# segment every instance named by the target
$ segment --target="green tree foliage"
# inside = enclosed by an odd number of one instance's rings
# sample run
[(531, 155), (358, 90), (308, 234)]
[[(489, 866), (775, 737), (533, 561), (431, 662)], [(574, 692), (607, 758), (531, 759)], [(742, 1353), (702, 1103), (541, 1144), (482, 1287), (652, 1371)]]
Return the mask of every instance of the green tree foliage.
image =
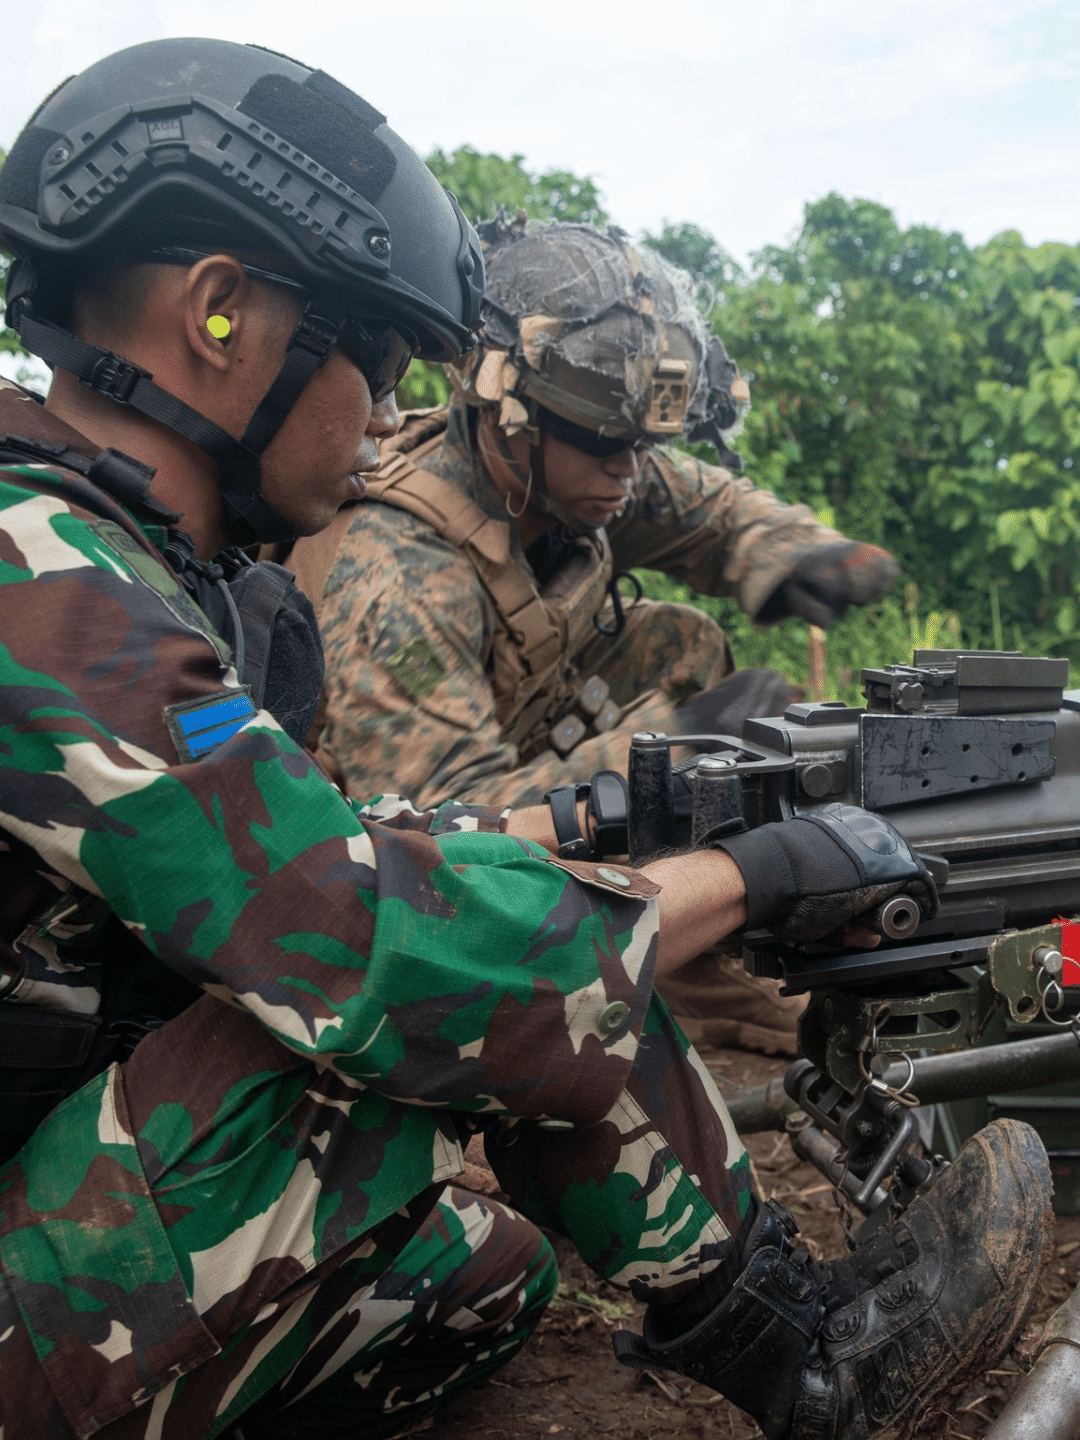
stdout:
[(523, 155), (515, 154), (508, 159), (495, 154), (483, 154), (466, 144), (447, 154), (437, 147), (427, 158), (427, 163), (440, 182), (454, 193), (468, 218), (475, 223), (492, 217), (500, 205), (511, 212), (522, 207), (531, 218), (604, 224), (607, 219), (599, 190), (591, 177), (579, 177), (568, 171), (556, 169), (536, 173), (526, 169)]
[[(826, 656), (827, 687), (824, 698), (843, 699), (852, 704), (862, 704), (861, 669), (908, 661), (914, 648), (955, 648), (972, 642), (962, 639), (956, 612), (924, 611), (917, 585), (908, 582), (900, 591), (865, 609), (852, 610), (828, 628)], [(713, 617), (726, 630), (738, 667), (762, 666), (776, 669), (798, 686), (808, 686), (810, 627), (794, 618), (766, 630), (756, 629), (734, 601), (695, 594), (689, 587), (659, 572), (639, 571), (648, 598), (695, 605)]]
[[(935, 633), (939, 643), (991, 644), (1080, 657), (1077, 542), (1080, 530), (1080, 246), (1027, 247), (1013, 231), (970, 249), (960, 235), (923, 227), (900, 228), (887, 208), (832, 195), (806, 208), (803, 227), (791, 246), (766, 248), (754, 257), (750, 272), (725, 283), (709, 318), (752, 382), (754, 402), (740, 443), (749, 475), (790, 501), (806, 501), (827, 524), (894, 550), (913, 590), (870, 616), (854, 616), (832, 631), (830, 649), (842, 669), (871, 633), (899, 644)], [(695, 255), (708, 255), (707, 232), (667, 225), (651, 243), (708, 279)], [(788, 641), (743, 634), (740, 659), (784, 655)], [(698, 248), (683, 243), (688, 229)]]
[[(23, 348), (14, 332), (0, 325), (0, 353), (13, 353), (24, 357), (28, 354)], [(0, 293), (2, 295), (10, 262), (6, 256), (0, 253)], [(6, 151), (0, 147), (0, 167), (6, 160)]]
[(731, 287), (745, 280), (744, 271), (735, 259), (724, 249), (710, 232), (691, 222), (675, 224), (665, 219), (658, 235), (647, 230), (642, 232), (641, 240), (665, 256), (668, 260), (689, 272), (699, 284), (707, 288), (712, 303), (722, 302)]
[[(25, 357), (27, 353), (23, 348), (16, 333), (6, 328), (0, 328), (0, 352), (13, 353)], [(0, 292), (6, 283), (6, 278), (9, 262), (6, 257), (0, 256)]]

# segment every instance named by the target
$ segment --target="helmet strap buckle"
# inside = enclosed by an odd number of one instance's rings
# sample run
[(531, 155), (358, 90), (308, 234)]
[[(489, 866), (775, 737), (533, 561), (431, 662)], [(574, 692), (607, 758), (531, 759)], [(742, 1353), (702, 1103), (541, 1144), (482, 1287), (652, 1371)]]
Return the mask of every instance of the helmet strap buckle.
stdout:
[(316, 355), (320, 366), (324, 364), (336, 342), (340, 331), (340, 325), (308, 310), (300, 316), (289, 343), (289, 348), (297, 347)]
[(111, 352), (105, 352), (95, 361), (88, 377), (82, 381), (90, 390), (126, 405), (140, 379), (152, 380), (152, 372)]

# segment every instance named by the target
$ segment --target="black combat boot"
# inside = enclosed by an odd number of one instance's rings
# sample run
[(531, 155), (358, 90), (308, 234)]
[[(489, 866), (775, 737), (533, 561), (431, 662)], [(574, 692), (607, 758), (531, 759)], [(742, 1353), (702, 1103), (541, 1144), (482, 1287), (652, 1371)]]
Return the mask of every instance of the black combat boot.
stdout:
[(714, 1388), (754, 1417), (768, 1440), (865, 1440), (906, 1435), (934, 1395), (961, 1387), (1004, 1355), (1024, 1322), (1052, 1244), (1049, 1171), (1045, 1151), (1034, 1129), (1019, 1122), (1001, 1119), (986, 1127), (963, 1147), (952, 1166), (891, 1227), (877, 1232), (843, 1260), (818, 1264), (792, 1242), (797, 1227), (785, 1210), (772, 1202), (762, 1205), (744, 1248), (742, 1269), (733, 1288), (707, 1317), (680, 1335), (670, 1335), (671, 1307), (650, 1306), (642, 1337), (623, 1332), (615, 1340), (617, 1359), (636, 1368), (667, 1368)]

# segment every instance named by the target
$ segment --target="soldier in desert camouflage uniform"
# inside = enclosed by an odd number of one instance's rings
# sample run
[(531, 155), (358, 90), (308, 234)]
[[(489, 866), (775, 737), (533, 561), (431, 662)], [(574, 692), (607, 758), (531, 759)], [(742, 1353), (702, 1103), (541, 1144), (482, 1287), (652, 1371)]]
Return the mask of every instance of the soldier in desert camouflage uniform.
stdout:
[[(410, 350), (450, 354), (467, 339), (478, 259), (466, 224), (375, 110), (329, 77), (262, 50), (212, 41), (161, 41), (110, 57), (56, 91), (19, 138), (0, 180), (0, 227), (15, 252), (8, 318), (57, 371), (45, 409), (10, 384), (0, 390), (0, 1055), (1, 1119), (12, 1155), (0, 1174), (0, 1435), (5, 1440), (195, 1440), (215, 1436), (384, 1436), (507, 1360), (532, 1330), (555, 1281), (550, 1248), (524, 1213), (564, 1229), (598, 1272), (649, 1302), (645, 1335), (619, 1341), (626, 1362), (691, 1372), (749, 1407), (772, 1439), (877, 1435), (1008, 1342), (1027, 1309), (1045, 1246), (1046, 1158), (1029, 1128), (1002, 1121), (969, 1144), (944, 1181), (849, 1261), (821, 1267), (793, 1246), (791, 1217), (752, 1196), (745, 1153), (706, 1073), (652, 993), (652, 978), (748, 919), (792, 939), (823, 934), (903, 889), (930, 915), (934, 882), (885, 822), (837, 806), (634, 872), (559, 860), (546, 813), (448, 805), (424, 814), (392, 796), (365, 808), (345, 798), (298, 747), (317, 693), (297, 674), (279, 719), (255, 700), (285, 684), (305, 620), (273, 569), (246, 570), (222, 543), (324, 525), (397, 422), (391, 391)], [(516, 1211), (453, 1187), (463, 1138), (480, 1127)], [(253, 155), (312, 194), (302, 215), (250, 185)], [(350, 244), (389, 260), (367, 237), (376, 200), (401, 268), (349, 270)], [(341, 215), (328, 258), (311, 215)]]
[[(476, 803), (540, 804), (551, 787), (623, 765), (635, 729), (685, 730), (679, 707), (718, 684), (733, 667), (729, 646), (717, 624), (693, 607), (639, 602), (619, 627), (609, 594), (614, 574), (642, 566), (663, 570), (705, 594), (732, 595), (759, 624), (798, 614), (819, 623), (881, 594), (897, 573), (885, 552), (852, 542), (733, 473), (667, 447), (680, 434), (714, 441), (728, 466), (742, 463), (727, 446), (750, 394), (745, 382), (698, 314), (691, 278), (647, 248), (635, 249), (617, 231), (521, 219), (482, 226), (488, 273), (481, 346), (450, 371), (458, 395), (450, 408), (407, 417), (401, 433), (381, 445), (382, 468), (367, 497), (379, 502), (293, 550), (300, 575), (316, 548), (338, 547), (318, 601), (327, 657), (327, 713), (320, 750), (356, 796), (376, 793), (398, 775), (424, 805), (454, 797)], [(582, 683), (594, 675), (605, 683), (583, 697)]]
[[(424, 806), (455, 798), (473, 803), (539, 804), (555, 786), (587, 782), (597, 770), (625, 770), (629, 739), (638, 730), (738, 733), (742, 716), (782, 711), (789, 687), (769, 671), (752, 671), (722, 685), (734, 662), (717, 623), (695, 607), (641, 600), (623, 619), (612, 576), (641, 566), (663, 570), (708, 595), (731, 595), (763, 625), (795, 613), (820, 624), (889, 586), (896, 568), (878, 548), (854, 543), (736, 474), (742, 462), (728, 446), (750, 392), (719, 341), (706, 333), (689, 276), (611, 230), (500, 219), (482, 227), (489, 273), (481, 348), (451, 371), (458, 397), (449, 409), (407, 418), (400, 435), (382, 444), (382, 471), (368, 491), (378, 504), (297, 545), (287, 563), (317, 605), (326, 648), (326, 716), (317, 753), (353, 796), (362, 798), (395, 784)], [(780, 998), (774, 982), (746, 977), (739, 962), (704, 956), (664, 992), (695, 1039), (794, 1054), (801, 1000)], [(666, 445), (682, 433), (714, 442), (729, 470), (693, 458)]]

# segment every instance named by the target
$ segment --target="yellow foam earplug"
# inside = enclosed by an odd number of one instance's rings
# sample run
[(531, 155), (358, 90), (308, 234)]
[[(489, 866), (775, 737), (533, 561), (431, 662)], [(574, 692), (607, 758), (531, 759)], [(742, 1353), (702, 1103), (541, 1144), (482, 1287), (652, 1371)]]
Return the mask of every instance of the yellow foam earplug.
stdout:
[(231, 323), (228, 318), (222, 315), (213, 315), (208, 318), (206, 325), (208, 330), (214, 338), (222, 340), (228, 336), (231, 330)]

